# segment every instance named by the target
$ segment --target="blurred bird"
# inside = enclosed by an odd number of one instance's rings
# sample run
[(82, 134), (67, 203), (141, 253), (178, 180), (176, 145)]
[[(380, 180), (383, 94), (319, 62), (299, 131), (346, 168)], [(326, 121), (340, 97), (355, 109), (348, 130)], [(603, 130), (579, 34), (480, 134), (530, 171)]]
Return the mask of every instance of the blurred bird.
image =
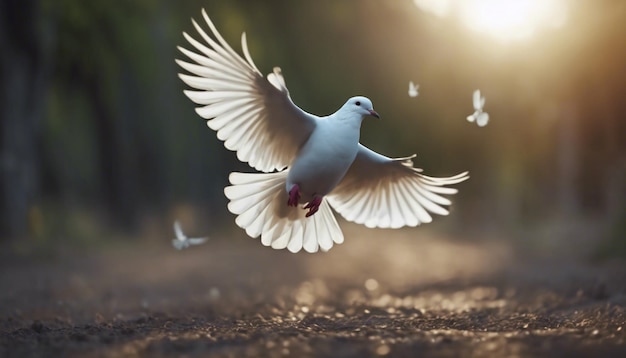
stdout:
[(179, 221), (175, 221), (173, 225), (176, 238), (171, 241), (173, 245), (177, 250), (181, 250), (193, 245), (198, 245), (202, 244), (208, 240), (208, 237), (196, 238), (190, 238), (185, 235), (182, 230)]
[(303, 249), (308, 252), (326, 251), (343, 242), (344, 237), (332, 211), (331, 206), (346, 219), (373, 228), (396, 228), (432, 222), (431, 213), (447, 216), (450, 200), (442, 196), (457, 193), (456, 189), (445, 187), (469, 179), (466, 172), (450, 177), (438, 178), (422, 175), (422, 170), (413, 167), (412, 156), (401, 158), (388, 158), (369, 149), (359, 143), (361, 121), (366, 117), (380, 118), (370, 100), (363, 96), (352, 97), (335, 113), (322, 117), (305, 112), (292, 102), (281, 71), (277, 66), (265, 79), (255, 65), (248, 50), (245, 33), (241, 35), (244, 59), (228, 45), (203, 9), (202, 14), (214, 37), (210, 37), (193, 19), (193, 25), (205, 43), (200, 42), (183, 32), (184, 37), (198, 52), (177, 48), (193, 62), (175, 61), (193, 75), (179, 74), (181, 80), (194, 89), (183, 91), (191, 100), (200, 106), (195, 109), (229, 150), (236, 151), (238, 159), (265, 173), (230, 173), (230, 185), (223, 190), (229, 201), (228, 210), (237, 216), (235, 222), (251, 237), (261, 237), (262, 245), (297, 252)]
[(480, 127), (486, 126), (489, 120), (489, 116), (488, 113), (482, 111), (485, 104), (485, 97), (481, 95), (480, 90), (475, 90), (473, 93), (473, 105), (475, 112), (471, 115), (467, 116), (467, 120), (470, 122), (476, 121), (477, 125)]
[(409, 83), (408, 95), (411, 97), (417, 97), (419, 93), (418, 92), (419, 84), (415, 85), (411, 80)]

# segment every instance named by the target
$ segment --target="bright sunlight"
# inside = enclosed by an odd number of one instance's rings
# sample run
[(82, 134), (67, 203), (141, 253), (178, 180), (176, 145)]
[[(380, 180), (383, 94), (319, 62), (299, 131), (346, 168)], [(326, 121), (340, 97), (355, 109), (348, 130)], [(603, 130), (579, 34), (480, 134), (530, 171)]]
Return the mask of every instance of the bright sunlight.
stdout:
[(447, 0), (414, 0), (415, 4), (422, 10), (443, 17), (451, 14), (456, 16), (470, 29), (506, 42), (513, 40), (526, 39), (537, 33), (539, 29), (549, 27), (559, 27), (564, 24), (567, 16), (567, 6), (564, 0)]

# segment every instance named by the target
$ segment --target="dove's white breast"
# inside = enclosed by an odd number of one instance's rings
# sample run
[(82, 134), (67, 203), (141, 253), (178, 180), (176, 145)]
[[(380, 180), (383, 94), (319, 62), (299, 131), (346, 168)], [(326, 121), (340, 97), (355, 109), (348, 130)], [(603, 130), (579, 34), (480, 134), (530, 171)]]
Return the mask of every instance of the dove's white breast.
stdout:
[(358, 151), (361, 118), (347, 119), (341, 119), (331, 116), (319, 120), (315, 129), (290, 167), (286, 185), (287, 192), (295, 184), (299, 185), (302, 203), (310, 201), (314, 195), (324, 196), (334, 189), (344, 176), (355, 158)]

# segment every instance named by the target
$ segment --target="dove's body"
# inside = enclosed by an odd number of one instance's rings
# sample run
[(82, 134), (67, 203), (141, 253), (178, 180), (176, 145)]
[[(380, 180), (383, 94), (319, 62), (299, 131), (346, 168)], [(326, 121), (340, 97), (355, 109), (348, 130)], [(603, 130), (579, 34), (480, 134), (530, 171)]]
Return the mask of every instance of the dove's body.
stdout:
[[(447, 215), (448, 211), (443, 207), (452, 204), (444, 195), (456, 194), (456, 189), (446, 187), (468, 179), (467, 172), (447, 178), (434, 178), (421, 174), (421, 170), (413, 167), (412, 157), (390, 158), (372, 151), (359, 143), (361, 123), (366, 116), (379, 117), (367, 97), (351, 97), (337, 112), (325, 117), (319, 117), (305, 112), (293, 103), (279, 67), (265, 78), (254, 64), (242, 35), (243, 57), (236, 53), (221, 36), (204, 10), (203, 16), (215, 39), (211, 38), (194, 20), (194, 26), (206, 44), (201, 43), (185, 33), (185, 37), (199, 53), (180, 48), (194, 63), (177, 60), (178, 64), (192, 74), (181, 74), (180, 78), (193, 89), (184, 93), (199, 106), (196, 111), (224, 143), (226, 148), (237, 152), (237, 157), (262, 173), (230, 173), (230, 185), (223, 190), (229, 201), (228, 208), (236, 217), (235, 222), (251, 237), (260, 237), (263, 245), (297, 252), (303, 249), (308, 252), (326, 251), (345, 239), (330, 206), (348, 220), (371, 227), (396, 228), (430, 222), (432, 218), (430, 214)], [(306, 212), (297, 204), (305, 204)]]
[[(287, 193), (297, 184), (301, 195), (299, 203), (306, 203), (312, 200), (314, 196), (322, 197), (330, 193), (342, 179), (355, 159), (357, 153), (360, 134), (360, 128), (363, 117), (353, 112), (344, 113), (340, 110), (334, 114), (317, 120), (317, 126), (289, 168), (286, 184)], [(334, 158), (330, 162), (329, 158)]]

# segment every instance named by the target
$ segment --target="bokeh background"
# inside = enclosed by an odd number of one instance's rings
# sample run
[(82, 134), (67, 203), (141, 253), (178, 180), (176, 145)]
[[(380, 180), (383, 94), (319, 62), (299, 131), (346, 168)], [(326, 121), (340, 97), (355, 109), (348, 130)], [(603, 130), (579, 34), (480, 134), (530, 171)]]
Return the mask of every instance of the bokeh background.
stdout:
[[(626, 3), (620, 0), (551, 1), (549, 10), (535, 4), (527, 17), (523, 8), (507, 12), (488, 1), (369, 0), (265, 1), (134, 0), (130, 1), (78, 0), (3, 0), (0, 4), (0, 240), (8, 247), (22, 252), (79, 245), (96, 246), (118, 241), (139, 240), (166, 242), (171, 236), (171, 223), (179, 218), (187, 230), (198, 234), (232, 233), (238, 238), (244, 237), (226, 208), (223, 192), (230, 170), (247, 170), (194, 112), (194, 105), (185, 97), (174, 59), (184, 57), (175, 47), (186, 44), (181, 31), (196, 35), (189, 17), (201, 20), (200, 9), (204, 7), (226, 39), (238, 50), (241, 32), (246, 31), (253, 59), (264, 73), (281, 66), (294, 101), (307, 111), (318, 114), (333, 113), (348, 97), (359, 94), (369, 96), (383, 119), (363, 122), (362, 143), (391, 157), (418, 153), (416, 165), (437, 177), (470, 170), (471, 180), (460, 185), (450, 216), (430, 225), (435, 229), (456, 231), (462, 239), (491, 236), (522, 243), (538, 251), (558, 251), (574, 246), (590, 257), (626, 253)], [(464, 119), (472, 112), (472, 90), (481, 89), (492, 121), (482, 129)], [(420, 96), (411, 99), (406, 91), (411, 80), (420, 85)]]

